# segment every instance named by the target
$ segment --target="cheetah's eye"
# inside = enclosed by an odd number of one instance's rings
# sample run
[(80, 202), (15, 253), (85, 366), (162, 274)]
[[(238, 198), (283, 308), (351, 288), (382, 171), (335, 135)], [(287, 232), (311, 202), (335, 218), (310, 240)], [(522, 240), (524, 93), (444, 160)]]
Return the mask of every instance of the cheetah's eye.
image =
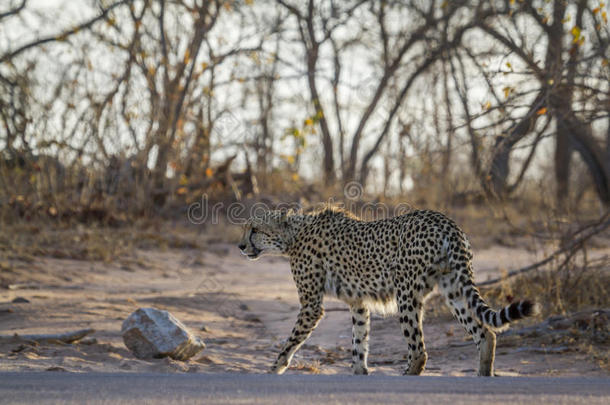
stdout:
[(256, 234), (268, 237), (270, 237), (270, 235), (266, 232), (259, 229), (253, 228), (252, 230), (252, 234), (256, 233)]

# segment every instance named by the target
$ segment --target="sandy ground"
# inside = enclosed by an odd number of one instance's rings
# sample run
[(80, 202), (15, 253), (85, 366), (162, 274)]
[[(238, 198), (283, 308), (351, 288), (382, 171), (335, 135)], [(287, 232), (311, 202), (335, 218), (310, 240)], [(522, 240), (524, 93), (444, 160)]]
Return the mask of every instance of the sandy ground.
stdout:
[[(298, 312), (298, 300), (287, 261), (281, 258), (265, 258), (252, 262), (241, 256), (234, 245), (214, 242), (203, 251), (192, 249), (136, 250), (129, 259), (109, 263), (40, 257), (17, 265), (22, 270), (2, 275), (12, 283), (0, 291), (0, 333), (4, 335), (60, 332), (93, 327), (97, 332), (79, 343), (66, 345), (46, 344), (0, 343), (0, 371), (14, 371), (127, 372), (266, 373), (276, 355), (281, 341), (288, 336)], [(120, 333), (121, 323), (136, 308), (150, 306), (169, 310), (206, 341), (207, 348), (188, 362), (161, 359), (146, 361), (137, 359), (124, 347)], [(608, 376), (608, 372), (580, 345), (553, 345), (534, 337), (513, 336), (498, 337), (496, 368), (499, 375), (574, 376)], [(337, 301), (327, 299), (325, 317), (318, 328), (295, 357), (288, 374), (350, 374), (351, 321), (345, 305)], [(476, 348), (446, 311), (432, 311), (426, 320), (424, 330), (429, 356), (425, 375), (463, 376), (476, 374)], [(396, 317), (372, 319), (370, 366), (372, 373), (384, 375), (400, 375), (405, 365), (405, 348)], [(524, 250), (494, 246), (474, 253), (478, 280), (497, 275), (500, 268), (513, 268), (533, 262), (538, 257)], [(20, 296), (30, 302), (12, 302)], [(439, 301), (432, 299), (427, 305), (439, 305)], [(517, 324), (517, 329), (528, 324)]]

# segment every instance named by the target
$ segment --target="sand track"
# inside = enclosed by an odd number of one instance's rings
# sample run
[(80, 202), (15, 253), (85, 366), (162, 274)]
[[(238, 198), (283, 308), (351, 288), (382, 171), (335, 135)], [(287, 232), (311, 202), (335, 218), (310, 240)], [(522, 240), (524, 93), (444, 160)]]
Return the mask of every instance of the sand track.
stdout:
[[(79, 372), (183, 372), (218, 373), (229, 372), (264, 373), (272, 363), (281, 341), (289, 334), (298, 310), (297, 297), (286, 260), (279, 258), (264, 258), (254, 262), (246, 261), (231, 244), (211, 244), (205, 253), (193, 249), (141, 250), (135, 251), (129, 266), (123, 261), (107, 263), (66, 259), (40, 258), (15, 266), (18, 270), (2, 275), (11, 282), (11, 289), (0, 289), (0, 333), (51, 333), (86, 328), (96, 329), (92, 339), (69, 345), (13, 343), (0, 343), (0, 371), (53, 370)], [(206, 341), (207, 349), (187, 363), (165, 359), (146, 361), (135, 359), (123, 346), (120, 334), (121, 323), (135, 308), (153, 306), (170, 311)], [(609, 374), (579, 347), (550, 346), (536, 338), (500, 337), (498, 341), (496, 368), (500, 375), (520, 375), (603, 376)], [(288, 374), (350, 374), (351, 326), (346, 307), (338, 301), (327, 300), (325, 317), (311, 338), (297, 354)], [(475, 375), (477, 362), (474, 344), (467, 342), (460, 326), (442, 311), (427, 318), (424, 329), (429, 355), (426, 375)], [(404, 346), (396, 319), (374, 316), (372, 322), (370, 364), (374, 374), (399, 375), (404, 367)], [(478, 279), (484, 279), (494, 273), (502, 258), (516, 257), (514, 249), (490, 248), (477, 253)], [(535, 260), (533, 255), (521, 250), (517, 264)], [(25, 298), (30, 303), (12, 303), (16, 297)]]

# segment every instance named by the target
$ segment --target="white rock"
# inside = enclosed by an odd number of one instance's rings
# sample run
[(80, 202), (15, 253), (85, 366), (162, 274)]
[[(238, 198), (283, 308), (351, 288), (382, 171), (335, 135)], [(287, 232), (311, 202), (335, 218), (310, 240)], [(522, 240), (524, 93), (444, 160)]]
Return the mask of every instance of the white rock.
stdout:
[(193, 334), (177, 319), (173, 315), (166, 311), (153, 308), (139, 308), (128, 317), (122, 324), (122, 334), (125, 345), (137, 357), (141, 359), (150, 358), (170, 357), (177, 360), (187, 360), (205, 348), (204, 342)]

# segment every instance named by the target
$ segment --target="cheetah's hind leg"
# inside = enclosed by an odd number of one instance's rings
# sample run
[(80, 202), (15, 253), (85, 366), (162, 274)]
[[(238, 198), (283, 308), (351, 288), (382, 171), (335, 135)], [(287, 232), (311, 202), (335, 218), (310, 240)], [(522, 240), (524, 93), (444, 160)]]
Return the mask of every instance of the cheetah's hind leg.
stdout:
[(492, 376), (494, 373), (494, 365), (496, 341), (496, 337), (494, 332), (480, 322), (470, 311), (467, 304), (467, 298), (463, 295), (461, 286), (456, 278), (452, 279), (451, 275), (442, 276), (439, 285), (439, 290), (444, 297), (447, 305), (456, 319), (473, 339), (478, 349), (479, 355), (479, 376)]

